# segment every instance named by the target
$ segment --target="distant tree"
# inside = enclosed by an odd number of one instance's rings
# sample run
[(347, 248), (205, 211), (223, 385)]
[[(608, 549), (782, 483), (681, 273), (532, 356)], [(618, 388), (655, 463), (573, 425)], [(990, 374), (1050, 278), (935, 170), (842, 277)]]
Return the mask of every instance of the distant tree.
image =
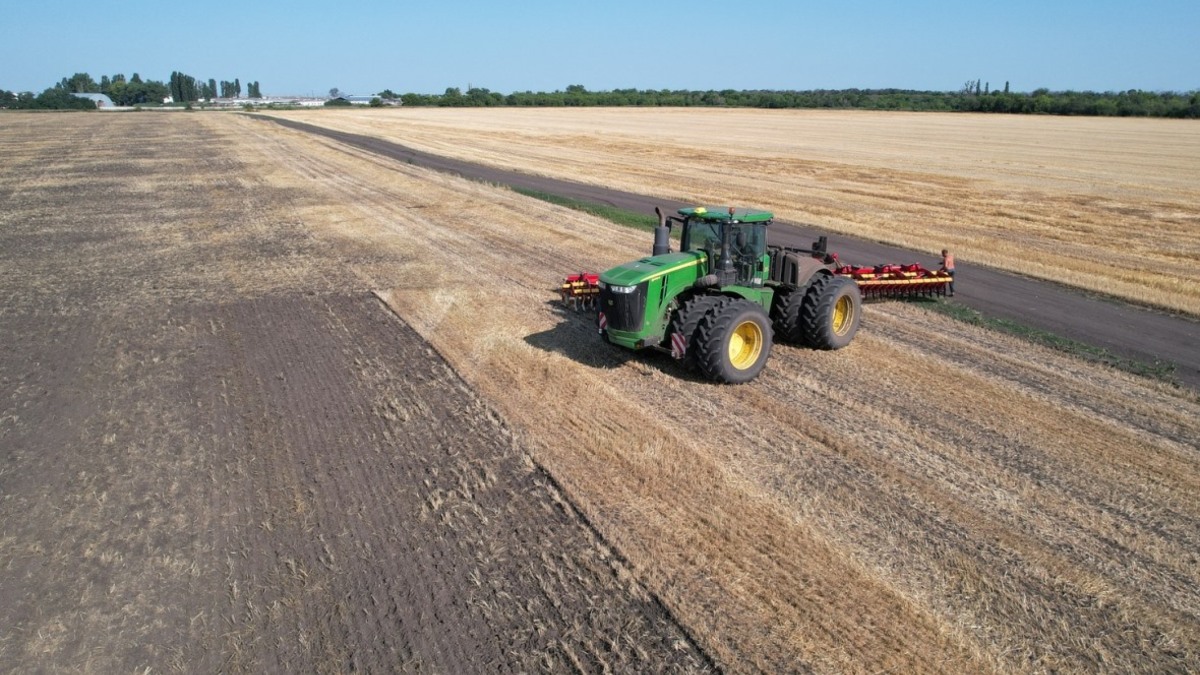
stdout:
[(236, 97), (240, 98), (242, 94), (242, 86), (239, 79), (235, 78), (234, 84), (234, 88), (235, 96)]
[(106, 94), (119, 106), (132, 106), (150, 103), (158, 104), (171, 93), (168, 87), (164, 83), (156, 81), (143, 82), (140, 78), (131, 78), (127, 83), (123, 76), (115, 76)]
[(336, 87), (334, 87), (329, 90), (329, 98), (334, 99), (339, 98), (341, 94), (339, 89)]
[(379, 97), (386, 100), (392, 100), (399, 99), (401, 96), (389, 89), (386, 89), (378, 94)]
[(128, 91), (132, 85), (122, 82), (113, 82), (103, 93), (109, 96), (117, 106), (125, 106), (130, 104), (125, 101), (128, 95)]
[(485, 88), (471, 88), (466, 92), (465, 105), (476, 107), (482, 107), (503, 104), (503, 98), (497, 94), (494, 94)]
[(71, 93), (100, 93), (100, 86), (86, 73), (77, 73), (69, 78), (63, 78), (57, 86), (59, 88)]
[(74, 96), (73, 93), (61, 87), (54, 87), (46, 90), (34, 100), (34, 108), (45, 109), (92, 110), (96, 109), (96, 104), (90, 99)]
[(189, 103), (197, 100), (200, 96), (201, 91), (196, 82), (196, 78), (174, 70), (171, 75), (169, 87), (171, 97), (177, 103)]
[(259, 81), (257, 81), (247, 83), (248, 97), (254, 99), (261, 99), (262, 97)]
[(383, 102), (381, 98), (377, 97), (374, 97), (370, 99), (368, 106), (374, 108), (379, 108), (384, 106)]
[(205, 98), (214, 99), (218, 97), (217, 81), (211, 77), (208, 81), (206, 90), (205, 94)]

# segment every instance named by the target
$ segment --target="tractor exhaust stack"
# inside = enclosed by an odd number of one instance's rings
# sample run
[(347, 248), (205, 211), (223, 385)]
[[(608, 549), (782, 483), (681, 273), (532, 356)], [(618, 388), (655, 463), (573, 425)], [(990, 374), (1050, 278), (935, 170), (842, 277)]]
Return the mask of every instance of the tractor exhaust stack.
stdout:
[(659, 220), (659, 224), (655, 227), (654, 234), (654, 241), (652, 249), (652, 256), (664, 255), (670, 252), (670, 230), (667, 216), (658, 206), (654, 209)]

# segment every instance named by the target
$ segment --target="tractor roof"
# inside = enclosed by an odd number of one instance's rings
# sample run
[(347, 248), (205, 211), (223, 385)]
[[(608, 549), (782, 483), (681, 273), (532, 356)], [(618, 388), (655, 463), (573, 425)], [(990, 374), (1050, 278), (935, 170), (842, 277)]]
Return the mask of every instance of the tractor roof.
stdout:
[(696, 206), (698, 207), (678, 209), (678, 213), (683, 216), (699, 219), (711, 222), (720, 222), (733, 220), (739, 222), (754, 223), (758, 222), (769, 223), (773, 218), (773, 214), (766, 211), (746, 209), (732, 209), (728, 207), (710, 207)]

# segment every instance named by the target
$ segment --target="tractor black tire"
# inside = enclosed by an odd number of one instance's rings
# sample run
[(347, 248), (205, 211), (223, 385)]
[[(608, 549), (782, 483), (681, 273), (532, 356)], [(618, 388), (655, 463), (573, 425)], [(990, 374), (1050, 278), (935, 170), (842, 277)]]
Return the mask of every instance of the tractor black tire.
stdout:
[(806, 295), (806, 289), (791, 287), (781, 287), (776, 292), (772, 305), (771, 317), (776, 338), (785, 342), (802, 345), (806, 344), (804, 332), (801, 325), (801, 308)]
[(862, 307), (861, 291), (851, 278), (822, 275), (809, 286), (801, 306), (800, 319), (805, 343), (811, 347), (824, 350), (836, 350), (847, 346), (853, 339), (861, 323)]
[(695, 357), (695, 335), (700, 322), (705, 316), (718, 306), (733, 301), (729, 296), (719, 295), (698, 295), (684, 301), (680, 307), (673, 315), (667, 329), (668, 346), (672, 335), (678, 333), (683, 336), (685, 343), (685, 352), (681, 362), (688, 370), (695, 369), (697, 365)]
[(722, 383), (739, 384), (751, 381), (761, 372), (769, 357), (773, 341), (773, 333), (769, 318), (760, 306), (748, 300), (739, 299), (718, 306), (701, 320), (695, 335), (696, 361), (700, 370), (708, 379)]

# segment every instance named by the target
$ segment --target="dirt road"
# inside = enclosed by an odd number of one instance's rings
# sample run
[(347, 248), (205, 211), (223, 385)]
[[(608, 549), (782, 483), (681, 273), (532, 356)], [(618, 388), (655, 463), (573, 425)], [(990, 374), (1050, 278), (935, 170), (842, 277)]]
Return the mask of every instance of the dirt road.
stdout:
[[(1130, 304), (1038, 279), (1024, 277), (960, 260), (958, 264), (958, 292), (954, 301), (991, 317), (1010, 320), (1109, 351), (1121, 357), (1147, 364), (1172, 366), (1174, 380), (1200, 391), (1200, 319)], [(271, 118), (276, 123), (324, 136), (402, 161), (490, 183), (519, 187), (618, 207), (636, 212), (652, 213), (656, 206), (675, 209), (692, 205), (665, 198), (638, 194), (470, 163), (417, 151), (379, 138), (339, 131), (290, 119)], [(914, 251), (837, 234), (829, 245), (846, 261), (862, 264), (921, 262), (932, 267), (938, 262), (936, 243), (925, 251)], [(807, 248), (823, 232), (819, 225), (778, 221), (769, 234), (772, 244)]]

